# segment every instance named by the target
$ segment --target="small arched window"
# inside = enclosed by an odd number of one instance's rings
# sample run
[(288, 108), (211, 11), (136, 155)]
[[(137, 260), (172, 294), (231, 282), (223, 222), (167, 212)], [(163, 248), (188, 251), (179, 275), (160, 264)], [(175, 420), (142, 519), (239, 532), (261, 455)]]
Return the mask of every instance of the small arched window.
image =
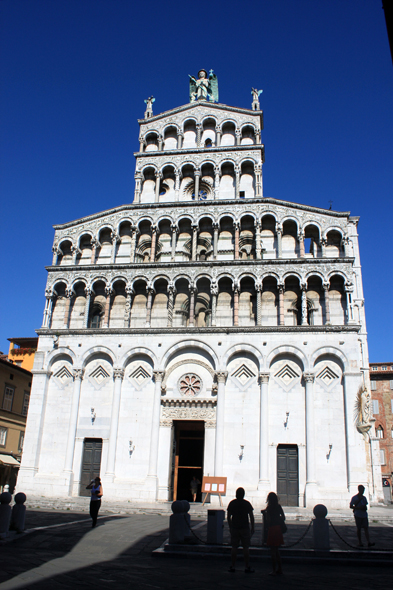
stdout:
[(382, 439), (384, 438), (384, 432), (382, 426), (378, 426), (376, 430), (376, 434), (377, 438)]
[(89, 327), (92, 329), (97, 329), (101, 328), (102, 322), (103, 311), (100, 306), (94, 305), (90, 316), (89, 323)]

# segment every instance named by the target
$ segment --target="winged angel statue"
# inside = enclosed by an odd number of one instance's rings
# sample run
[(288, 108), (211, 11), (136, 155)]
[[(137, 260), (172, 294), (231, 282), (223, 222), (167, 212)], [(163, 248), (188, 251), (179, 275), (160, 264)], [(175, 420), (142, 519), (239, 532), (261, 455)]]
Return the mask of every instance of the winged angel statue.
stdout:
[(198, 73), (198, 80), (193, 76), (189, 76), (190, 80), (189, 88), (190, 102), (200, 101), (205, 101), (218, 102), (219, 97), (218, 90), (218, 82), (217, 77), (211, 69), (208, 77), (207, 70), (201, 69)]
[(369, 392), (366, 387), (361, 386), (358, 391), (355, 402), (354, 413), (354, 419), (358, 432), (362, 434), (366, 440), (368, 431), (370, 430), (372, 425), (370, 421), (371, 414), (370, 413), (370, 396)]

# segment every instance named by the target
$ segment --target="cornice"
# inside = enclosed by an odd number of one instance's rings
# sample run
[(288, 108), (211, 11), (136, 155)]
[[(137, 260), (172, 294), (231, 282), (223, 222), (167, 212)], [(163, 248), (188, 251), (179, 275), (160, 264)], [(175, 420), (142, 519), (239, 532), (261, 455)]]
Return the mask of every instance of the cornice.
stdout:
[(196, 327), (191, 330), (187, 327), (171, 328), (166, 327), (156, 328), (101, 328), (97, 330), (91, 329), (54, 329), (40, 328), (35, 331), (40, 336), (69, 336), (82, 335), (94, 337), (112, 335), (149, 335), (160, 334), (167, 335), (169, 334), (193, 337), (197, 334), (199, 335), (212, 334), (231, 334), (278, 333), (282, 334), (291, 333), (300, 335), (305, 333), (312, 334), (321, 334), (334, 333), (338, 334), (353, 333), (358, 333), (361, 327), (360, 325), (328, 325), (324, 326), (262, 326), (240, 327), (212, 327), (198, 328)]
[(187, 111), (194, 110), (199, 107), (205, 107), (208, 109), (226, 111), (233, 113), (245, 114), (248, 115), (262, 118), (263, 114), (263, 110), (256, 111), (239, 107), (234, 107), (219, 103), (214, 103), (206, 101), (195, 101), (197, 102), (190, 103), (165, 111), (147, 119), (138, 119), (138, 123), (141, 125), (156, 121)]
[(230, 207), (232, 211), (237, 207), (252, 208), (255, 205), (267, 204), (293, 208), (291, 209), (306, 211), (315, 214), (319, 214), (334, 218), (349, 218), (351, 212), (339, 212), (320, 208), (267, 197), (257, 198), (237, 200), (222, 200), (190, 202), (172, 202), (164, 203), (128, 204), (109, 209), (62, 224), (57, 224), (52, 227), (56, 230), (65, 229), (114, 214), (128, 211), (138, 215), (138, 211), (144, 212), (154, 210), (167, 210), (187, 208), (204, 209), (209, 210), (212, 206), (226, 209)]
[(56, 266), (46, 266), (45, 269), (49, 272), (57, 272), (61, 274), (67, 273), (71, 271), (83, 273), (83, 271), (95, 271), (98, 273), (102, 271), (113, 271), (134, 269), (142, 271), (146, 269), (157, 269), (155, 270), (189, 268), (206, 269), (222, 267), (241, 268), (248, 270), (251, 268), (268, 268), (271, 266), (285, 266), (290, 264), (292, 266), (330, 265), (339, 264), (353, 264), (355, 259), (352, 257), (340, 258), (319, 258), (305, 259), (301, 258), (287, 259), (267, 259), (247, 261), (241, 260), (190, 261), (172, 262), (152, 262), (119, 264), (115, 263), (108, 265), (78, 265)]
[(240, 152), (252, 150), (257, 150), (264, 151), (264, 144), (252, 144), (248, 145), (222, 146), (207, 148), (198, 148), (196, 147), (192, 148), (168, 150), (145, 152), (134, 152), (134, 156), (138, 158), (148, 158), (152, 156), (159, 156), (184, 155), (198, 153), (198, 154), (203, 153), (207, 154), (212, 153), (217, 153)]

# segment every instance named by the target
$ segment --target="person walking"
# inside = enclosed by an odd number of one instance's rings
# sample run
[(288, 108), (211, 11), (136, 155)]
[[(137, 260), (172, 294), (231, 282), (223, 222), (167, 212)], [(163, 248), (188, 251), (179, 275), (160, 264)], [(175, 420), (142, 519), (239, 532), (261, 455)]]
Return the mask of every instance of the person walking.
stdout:
[(227, 518), (231, 536), (231, 566), (228, 572), (235, 572), (235, 566), (239, 544), (242, 544), (245, 564), (245, 573), (253, 573), (255, 570), (250, 567), (249, 558), (249, 550), (251, 537), (254, 533), (254, 518), (252, 505), (246, 500), (244, 500), (245, 490), (241, 487), (236, 490), (236, 498), (229, 503), (227, 510)]
[(367, 507), (368, 503), (367, 499), (364, 495), (365, 487), (362, 485), (358, 485), (358, 494), (352, 497), (350, 503), (350, 508), (353, 509), (357, 530), (358, 543), (358, 547), (363, 547), (361, 536), (361, 531), (363, 528), (365, 535), (369, 548), (375, 545), (375, 543), (370, 542), (368, 527), (368, 520)]
[(283, 529), (286, 530), (284, 511), (278, 501), (278, 496), (274, 492), (270, 492), (267, 497), (267, 508), (263, 511), (265, 517), (267, 529), (267, 536), (266, 545), (271, 548), (271, 554), (273, 569), (269, 575), (282, 575), (282, 568), (281, 557), (279, 553), (279, 547), (284, 544), (283, 533)]
[(92, 528), (94, 528), (97, 523), (98, 513), (101, 506), (101, 498), (103, 495), (103, 489), (100, 478), (97, 476), (94, 480), (93, 479), (87, 487), (85, 488), (91, 490), (90, 511), (90, 515), (92, 519)]
[(194, 502), (196, 502), (197, 495), (198, 491), (198, 488), (201, 483), (196, 477), (195, 475), (194, 475), (190, 483), (190, 490), (192, 495), (193, 501)]

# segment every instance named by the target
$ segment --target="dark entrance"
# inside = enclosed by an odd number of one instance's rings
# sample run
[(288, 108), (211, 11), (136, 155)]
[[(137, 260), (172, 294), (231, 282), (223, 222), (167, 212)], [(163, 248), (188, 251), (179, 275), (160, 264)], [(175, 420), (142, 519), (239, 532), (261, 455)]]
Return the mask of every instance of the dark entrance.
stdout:
[(298, 449), (297, 445), (279, 445), (277, 448), (277, 494), (279, 497), (280, 504), (287, 506), (298, 506)]
[[(190, 490), (190, 483), (194, 474), (201, 483), (203, 475), (204, 439), (204, 421), (175, 421), (174, 441), (172, 474), (173, 490), (173, 500), (185, 500), (192, 501), (192, 496)], [(196, 499), (197, 503), (201, 501), (200, 487)]]
[(82, 463), (81, 470), (80, 490), (79, 493), (80, 496), (90, 496), (90, 490), (86, 490), (86, 487), (95, 477), (100, 476), (100, 471), (102, 447), (102, 439), (85, 439), (84, 442)]

